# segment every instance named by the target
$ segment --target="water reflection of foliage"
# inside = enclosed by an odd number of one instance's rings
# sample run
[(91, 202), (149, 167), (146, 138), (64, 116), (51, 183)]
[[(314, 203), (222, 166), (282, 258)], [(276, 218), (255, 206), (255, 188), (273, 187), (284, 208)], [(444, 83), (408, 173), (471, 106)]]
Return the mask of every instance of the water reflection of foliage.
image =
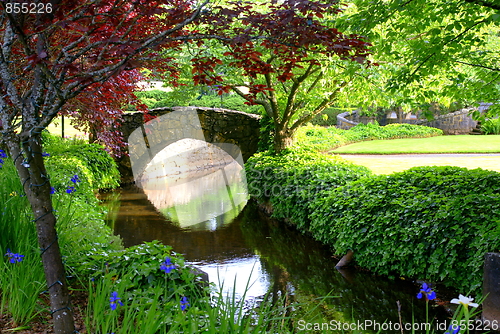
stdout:
[[(244, 207), (247, 202), (235, 203), (233, 199), (233, 194), (246, 193), (246, 188), (241, 183), (232, 183), (229, 187), (225, 186), (215, 191), (208, 196), (195, 197), (186, 203), (178, 204), (163, 208), (159, 208), (159, 211), (176, 226), (183, 227), (178, 216), (178, 212), (186, 212), (191, 215), (190, 220), (196, 221), (200, 221), (200, 223), (190, 226), (190, 229), (203, 230), (210, 229), (207, 225), (211, 221), (206, 219), (214, 210), (213, 219), (217, 224), (217, 228), (221, 227), (230, 223), (235, 219)], [(217, 211), (214, 209), (220, 209), (221, 204), (224, 207), (229, 207), (231, 208), (219, 215), (216, 215)]]
[(290, 289), (284, 282), (289, 280), (295, 289), (292, 291), (295, 301), (307, 303), (301, 307), (302, 312), (311, 311), (318, 302), (318, 297), (325, 296), (337, 296), (338, 298), (325, 298), (313, 314), (320, 318), (315, 320), (328, 322), (332, 319), (343, 322), (371, 320), (383, 323), (387, 321), (398, 322), (397, 300), (401, 302), (403, 322), (411, 323), (414, 316), (413, 322), (425, 320), (425, 307), (415, 299), (416, 290), (413, 284), (405, 281), (388, 279), (363, 272), (350, 270), (343, 275), (335, 268), (336, 262), (326, 248), (310, 238), (299, 233), (294, 229), (276, 221), (266, 220), (252, 202), (243, 212), (242, 221), (240, 225), (246, 242), (262, 258), (262, 265), (276, 283), (271, 288), (273, 293), (279, 292), (284, 295)]

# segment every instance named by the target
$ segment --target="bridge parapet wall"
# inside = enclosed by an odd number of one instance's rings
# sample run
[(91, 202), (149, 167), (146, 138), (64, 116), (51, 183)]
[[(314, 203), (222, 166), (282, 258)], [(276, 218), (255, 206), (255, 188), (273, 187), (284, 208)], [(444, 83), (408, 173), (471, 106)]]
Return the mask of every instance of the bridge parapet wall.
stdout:
[[(150, 110), (149, 114), (153, 116), (161, 116), (176, 111), (191, 111), (195, 110), (198, 116), (205, 141), (219, 146), (234, 157), (241, 151), (244, 162), (257, 151), (260, 132), (260, 116), (232, 110), (217, 108), (187, 107), (175, 107), (173, 108), (159, 108)], [(144, 114), (141, 112), (123, 114), (123, 124), (119, 129), (122, 133), (126, 141), (135, 130), (144, 126)], [(183, 129), (183, 135), (178, 137), (200, 139), (198, 124), (193, 124), (192, 134), (185, 130), (190, 122), (182, 119), (182, 113), (179, 120), (171, 120), (172, 124), (164, 131), (174, 131), (177, 129)], [(133, 182), (133, 178), (130, 159), (127, 155), (117, 160), (123, 183)], [(239, 150), (233, 152), (227, 151), (236, 146)], [(162, 136), (162, 133), (157, 133), (153, 136)], [(173, 137), (166, 134), (165, 137)], [(153, 152), (157, 151), (153, 148)]]

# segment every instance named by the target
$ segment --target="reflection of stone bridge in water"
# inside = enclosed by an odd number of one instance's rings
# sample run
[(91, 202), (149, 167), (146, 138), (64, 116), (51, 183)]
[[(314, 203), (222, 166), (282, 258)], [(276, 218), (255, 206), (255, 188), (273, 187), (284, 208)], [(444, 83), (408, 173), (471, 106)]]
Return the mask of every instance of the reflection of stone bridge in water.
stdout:
[[(154, 142), (161, 143), (159, 147), (150, 147), (149, 153), (154, 155), (138, 158), (146, 164), (162, 149), (180, 139), (187, 138), (202, 140), (219, 146), (235, 159), (240, 152), (244, 161), (257, 151), (260, 128), (260, 116), (237, 111), (215, 108), (187, 107), (177, 107), (173, 108), (162, 108), (154, 109), (149, 112), (151, 116), (162, 116), (174, 112), (180, 116), (178, 120), (169, 120), (170, 124), (162, 126), (163, 130), (152, 133), (148, 133), (142, 112), (124, 114), (124, 121), (119, 130), (123, 133), (123, 137), (127, 139), (135, 130), (141, 128), (146, 144)], [(129, 156), (117, 159), (117, 161), (122, 177), (122, 182), (127, 183), (133, 181), (132, 168)], [(187, 114), (191, 114), (195, 111), (198, 117), (198, 126), (190, 123), (189, 115), (184, 120), (182, 114), (183, 110)], [(171, 136), (171, 132), (176, 132), (175, 136)], [(201, 133), (199, 127), (201, 124)], [(191, 130), (188, 128), (192, 125)]]

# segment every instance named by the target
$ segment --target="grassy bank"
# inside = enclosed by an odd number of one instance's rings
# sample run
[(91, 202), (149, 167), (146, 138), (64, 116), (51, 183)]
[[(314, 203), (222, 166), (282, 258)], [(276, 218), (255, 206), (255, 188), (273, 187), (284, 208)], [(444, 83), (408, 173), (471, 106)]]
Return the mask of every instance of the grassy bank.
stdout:
[(448, 136), (443, 136), (424, 138), (381, 140), (365, 141), (351, 144), (334, 149), (331, 153), (340, 154), (404, 154), (447, 153), (500, 153), (500, 135), (490, 135), (486, 136), (474, 135), (452, 135)]
[(395, 155), (359, 155), (348, 154), (340, 156), (347, 160), (359, 165), (367, 167), (375, 174), (390, 174), (396, 172), (401, 172), (413, 167), (424, 166), (453, 166), (462, 167), (470, 169), (481, 168), (487, 170), (500, 172), (500, 155), (490, 155), (486, 154), (468, 155), (439, 154), (433, 155), (422, 154), (416, 155), (407, 155), (403, 154)]

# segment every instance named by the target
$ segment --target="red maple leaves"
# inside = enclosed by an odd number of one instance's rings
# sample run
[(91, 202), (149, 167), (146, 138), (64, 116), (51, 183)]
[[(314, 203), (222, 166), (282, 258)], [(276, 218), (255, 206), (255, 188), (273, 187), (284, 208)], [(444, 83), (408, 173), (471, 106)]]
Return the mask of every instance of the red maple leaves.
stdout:
[[(109, 145), (117, 138), (107, 132), (119, 121), (124, 104), (138, 104), (133, 95), (134, 84), (139, 78), (139, 69), (147, 68), (170, 78), (175, 86), (179, 73), (174, 54), (180, 51), (185, 43), (193, 43), (195, 54), (191, 59), (194, 84), (216, 86), (220, 95), (230, 89), (218, 67), (224, 64), (240, 69), (250, 80), (271, 73), (277, 73), (277, 80), (285, 82), (294, 78), (294, 70), (315, 61), (316, 56), (334, 56), (360, 62), (365, 62), (369, 44), (357, 35), (344, 36), (341, 32), (322, 23), (322, 18), (335, 15), (340, 10), (335, 2), (323, 0), (274, 0), (266, 5), (255, 5), (249, 2), (229, 2), (223, 6), (204, 4), (205, 8), (195, 8), (196, 2), (180, 0), (141, 0), (127, 1), (105, 0), (86, 1), (59, 0), (52, 13), (30, 14), (12, 14), (16, 39), (9, 45), (11, 57), (9, 64), (14, 83), (19, 91), (27, 92), (25, 97), (37, 98), (40, 103), (32, 107), (43, 127), (48, 125), (56, 110), (72, 115), (80, 127), (91, 123), (104, 130), (99, 136)], [(249, 83), (249, 101), (271, 88), (256, 81)], [(224, 48), (220, 55), (205, 53), (211, 47)], [(6, 105), (11, 105), (17, 99), (8, 95)], [(7, 34), (5, 19), (0, 34)], [(209, 40), (219, 43), (205, 44)], [(14, 108), (11, 113), (20, 112)]]

